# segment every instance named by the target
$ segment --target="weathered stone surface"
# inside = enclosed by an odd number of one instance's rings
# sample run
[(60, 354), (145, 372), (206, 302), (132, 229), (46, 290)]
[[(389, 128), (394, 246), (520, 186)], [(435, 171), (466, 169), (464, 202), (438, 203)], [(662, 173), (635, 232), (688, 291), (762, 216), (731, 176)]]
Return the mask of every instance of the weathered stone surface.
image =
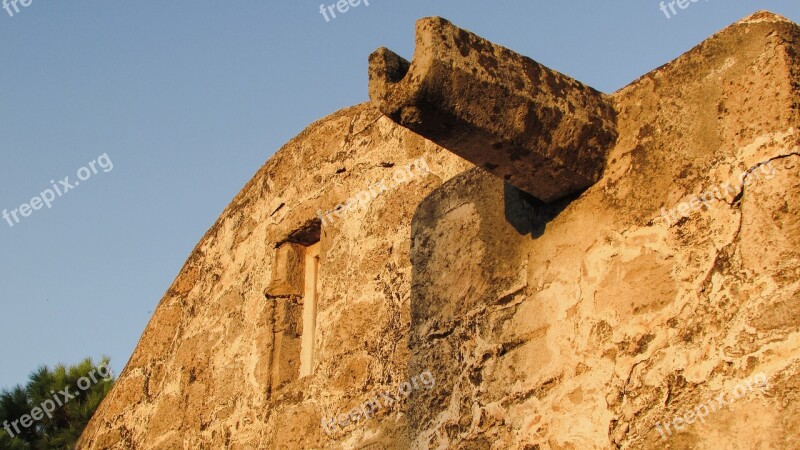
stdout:
[[(412, 369), (433, 364), (449, 382), (412, 401), (408, 417), (417, 448), (674, 448), (687, 449), (770, 448), (791, 449), (800, 447), (800, 401), (796, 381), (800, 371), (800, 240), (800, 150), (798, 78), (800, 33), (796, 25), (770, 14), (758, 14), (730, 27), (672, 63), (661, 68), (614, 95), (620, 115), (620, 141), (611, 153), (607, 176), (555, 215), (534, 202), (496, 208), (510, 194), (493, 178), (472, 170), (449, 181), (421, 203), (412, 226)], [(747, 394), (726, 408), (663, 439), (656, 427), (708, 402), (759, 373), (767, 374), (770, 390)], [(659, 214), (660, 207), (670, 208), (767, 161), (775, 171), (757, 169), (723, 201), (716, 201), (671, 226)], [(511, 215), (544, 234), (526, 236), (512, 227)]]
[(276, 250), (270, 284), (265, 291), (265, 295), (269, 298), (292, 296), (302, 297), (303, 293), (305, 278), (304, 277), (304, 266), (305, 248), (301, 245), (287, 242), (279, 246)]
[[(385, 442), (385, 449), (407, 440), (407, 422), (400, 404), (338, 434), (333, 445), (321, 426), (321, 418), (348, 412), (374, 391), (390, 389), (407, 378), (410, 277), (409, 238), (412, 217), (419, 203), (444, 181), (467, 169), (470, 164), (388, 120), (367, 103), (338, 112), (310, 126), (273, 156), (236, 197), (192, 253), (176, 281), (160, 303), (133, 356), (85, 434), (80, 448), (113, 448), (160, 449), (193, 448), (275, 449), (352, 448), (356, 442)], [(299, 309), (292, 310), (292, 295), (296, 299), (299, 281), (272, 284), (286, 272), (276, 268), (277, 244), (309, 241), (309, 221), (383, 179), (389, 189), (359, 208), (322, 225), (320, 240), (322, 246), (315, 375), (301, 379), (286, 376), (288, 355), (299, 355)], [(414, 169), (414, 177), (392, 188), (396, 173), (422, 157), (432, 173), (426, 175)], [(291, 286), (270, 299), (265, 296), (270, 286)]]
[[(314, 124), (278, 152), (243, 189), (196, 248), (158, 308), (128, 366), (86, 430), (79, 449), (322, 449), (460, 448), (469, 449), (800, 448), (800, 177), (800, 27), (780, 17), (761, 12), (729, 27), (681, 57), (643, 77), (613, 95), (620, 133), (602, 179), (584, 192), (546, 205), (390, 120), (369, 104), (349, 108)], [(286, 242), (309, 244), (309, 221), (421, 157), (432, 173), (388, 189), (364, 206), (322, 223), (315, 374), (295, 379), (275, 355), (277, 334), (286, 318), (264, 294), (275, 276), (276, 245)], [(437, 383), (329, 435), (321, 427), (321, 419), (347, 413), (381, 391), (389, 391), (428, 369)], [(726, 393), (728, 406), (678, 430), (663, 441), (657, 427), (722, 395)], [(768, 379), (768, 391), (755, 390), (735, 400), (729, 393), (761, 373)], [(661, 215), (682, 205), (689, 213), (683, 218)], [(724, 194), (714, 198), (704, 195), (717, 185)]]
[(553, 201), (586, 188), (599, 180), (606, 163), (606, 155), (616, 139), (615, 112), (610, 97), (536, 62), (457, 27), (443, 19), (437, 17), (418, 20), (416, 32), (416, 48), (412, 64), (383, 47), (370, 56), (370, 98), (380, 110), (395, 121), (544, 201)]

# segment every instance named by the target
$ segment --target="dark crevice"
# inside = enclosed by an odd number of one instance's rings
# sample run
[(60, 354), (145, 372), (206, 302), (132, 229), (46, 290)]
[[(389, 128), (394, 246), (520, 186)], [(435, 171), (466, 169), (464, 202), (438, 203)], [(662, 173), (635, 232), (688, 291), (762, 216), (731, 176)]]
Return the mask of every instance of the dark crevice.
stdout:
[(313, 218), (304, 223), (301, 227), (292, 232), (285, 238), (276, 243), (275, 248), (277, 248), (286, 243), (293, 243), (308, 246), (312, 245), (320, 241), (322, 221), (318, 218)]
[(542, 236), (548, 223), (554, 219), (572, 202), (581, 196), (583, 191), (578, 192), (556, 201), (549, 203), (540, 200), (510, 184), (505, 183), (504, 190), (505, 216), (507, 221), (522, 235), (529, 235), (533, 238), (538, 238)]

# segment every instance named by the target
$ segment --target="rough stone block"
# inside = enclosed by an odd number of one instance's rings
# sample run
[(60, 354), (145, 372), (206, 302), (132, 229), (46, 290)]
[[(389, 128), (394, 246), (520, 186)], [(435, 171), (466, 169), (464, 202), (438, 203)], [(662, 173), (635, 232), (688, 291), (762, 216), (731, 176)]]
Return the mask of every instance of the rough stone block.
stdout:
[(304, 276), (305, 260), (305, 247), (299, 244), (289, 243), (285, 243), (276, 249), (272, 278), (269, 287), (265, 290), (265, 295), (269, 298), (291, 296), (302, 296), (305, 282)]
[(607, 152), (616, 142), (616, 115), (610, 97), (536, 62), (457, 27), (443, 18), (423, 18), (417, 23), (415, 52), (412, 64), (384, 47), (370, 55), (369, 91), (372, 102), (392, 120), (427, 138), (543, 201), (553, 201), (591, 186), (600, 179), (605, 166)]

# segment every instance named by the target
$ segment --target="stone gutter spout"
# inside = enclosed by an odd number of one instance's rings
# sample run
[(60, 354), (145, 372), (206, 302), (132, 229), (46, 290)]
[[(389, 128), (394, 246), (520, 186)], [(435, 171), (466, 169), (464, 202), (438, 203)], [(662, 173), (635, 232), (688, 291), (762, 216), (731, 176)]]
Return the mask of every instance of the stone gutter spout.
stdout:
[(369, 92), (371, 100), (381, 112), (396, 122), (544, 201), (551, 202), (589, 187), (601, 178), (609, 149), (617, 142), (616, 113), (610, 97), (532, 60), (457, 27), (442, 18), (435, 17), (418, 20), (416, 31), (416, 48), (412, 63), (385, 48), (380, 48), (369, 57)]

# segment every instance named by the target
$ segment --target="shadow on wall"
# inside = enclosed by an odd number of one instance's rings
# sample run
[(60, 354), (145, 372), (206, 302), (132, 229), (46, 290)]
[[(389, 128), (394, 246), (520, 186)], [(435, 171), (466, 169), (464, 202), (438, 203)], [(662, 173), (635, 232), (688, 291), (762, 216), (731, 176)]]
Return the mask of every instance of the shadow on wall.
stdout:
[(581, 196), (585, 189), (560, 200), (550, 203), (542, 202), (531, 195), (511, 185), (506, 183), (504, 189), (505, 219), (512, 226), (522, 235), (529, 235), (533, 238), (538, 238), (542, 236), (548, 223), (554, 219), (573, 201)]
[[(411, 258), (412, 268), (410, 349), (409, 374), (430, 369), (438, 381), (435, 387), (411, 399), (408, 406), (409, 431), (412, 439), (418, 439), (426, 424), (437, 423), (434, 419), (452, 404), (451, 397), (455, 391), (460, 399), (469, 402), (458, 409), (461, 417), (450, 417), (453, 424), (472, 423), (471, 401), (487, 402), (485, 385), (493, 382), (484, 379), (482, 367), (490, 359), (501, 359), (529, 339), (517, 335), (505, 325), (518, 306), (515, 302), (526, 295), (529, 244), (544, 233), (547, 224), (560, 214), (580, 193), (555, 203), (545, 204), (479, 168), (474, 168), (455, 177), (433, 192), (421, 202), (414, 215), (411, 230)], [(497, 350), (489, 353), (476, 347), (478, 342), (497, 344)]]

